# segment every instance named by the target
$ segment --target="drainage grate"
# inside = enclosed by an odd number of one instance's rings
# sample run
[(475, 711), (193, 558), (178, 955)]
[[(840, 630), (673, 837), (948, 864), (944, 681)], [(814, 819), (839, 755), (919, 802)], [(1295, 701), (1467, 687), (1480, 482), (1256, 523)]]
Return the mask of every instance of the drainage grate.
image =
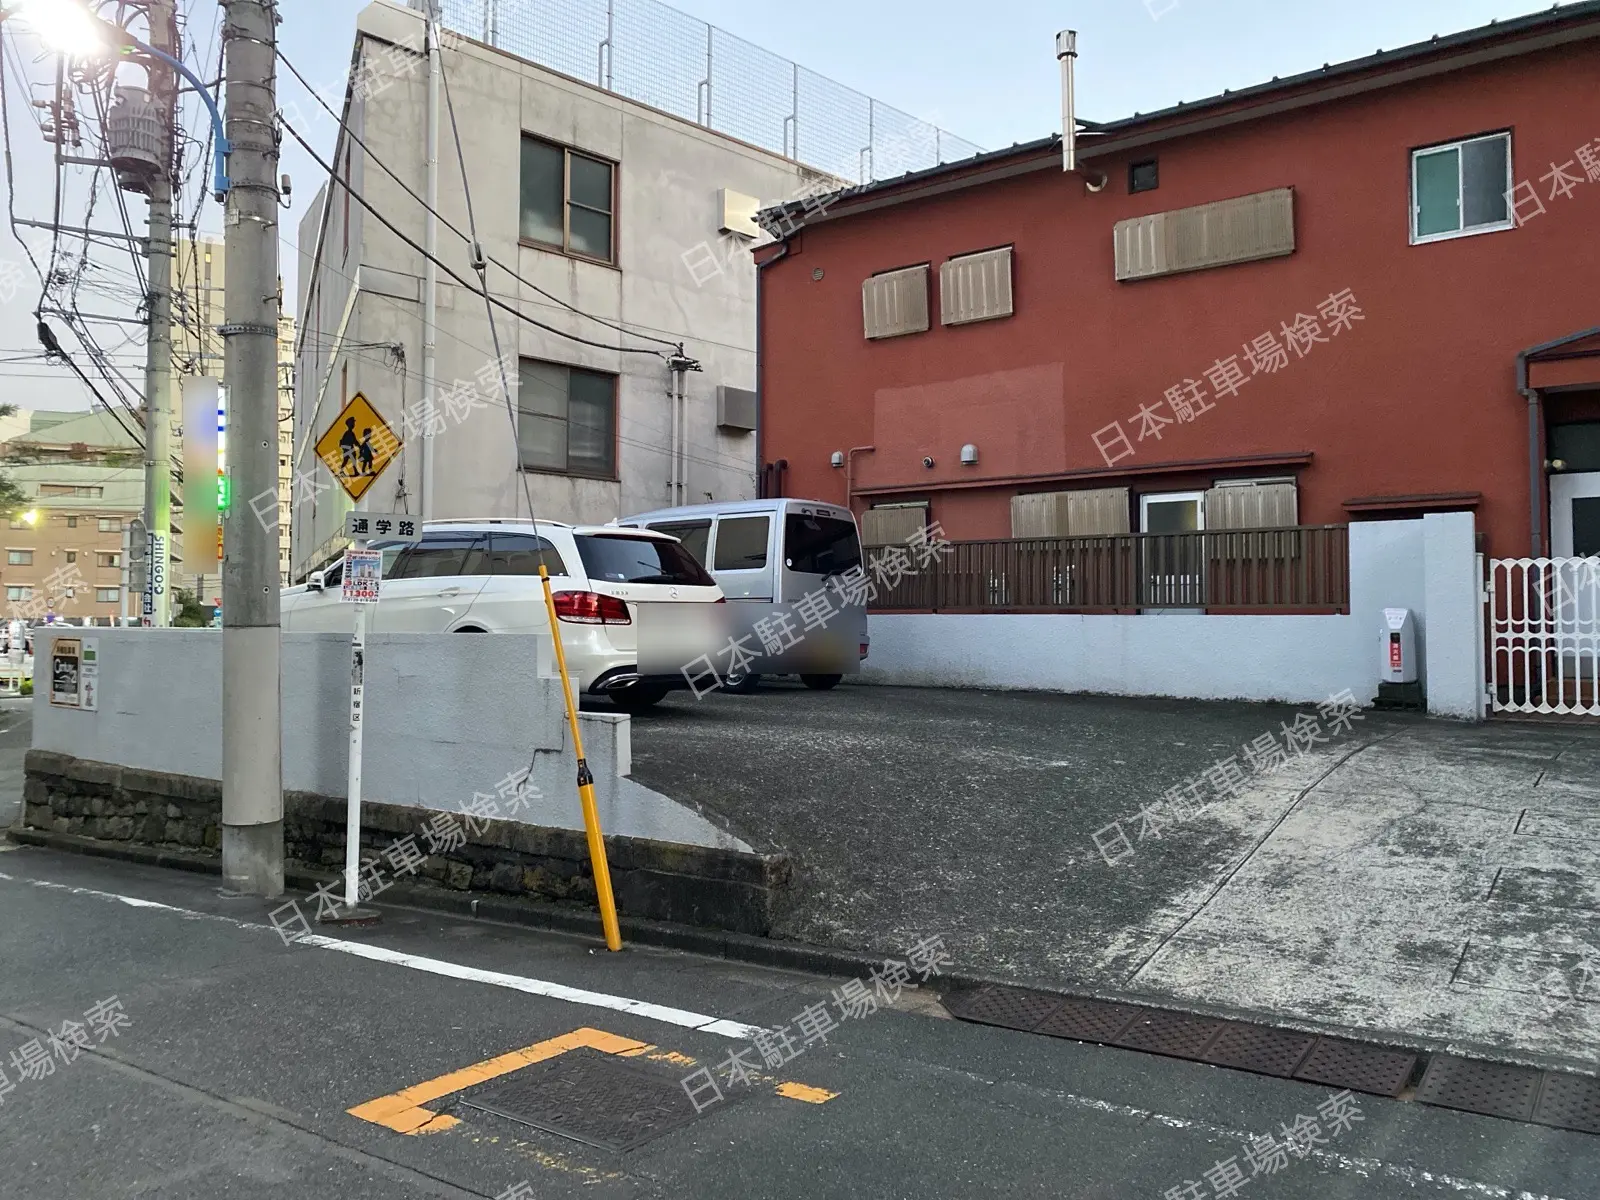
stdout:
[(464, 1105), (599, 1148), (617, 1151), (631, 1150), (695, 1119), (695, 1110), (680, 1081), (591, 1048), (579, 1048), (515, 1071), (510, 1077), (465, 1093), (460, 1100)]
[(1560, 1128), (1600, 1134), (1600, 1079), (1591, 1077), (1549, 1072), (1546, 1076), (1542, 1092), (1533, 1119), (1538, 1122)]
[(1113, 1041), (1143, 1009), (1132, 1006), (1114, 1004), (1093, 1000), (1068, 999), (1033, 1029), (1036, 1033), (1088, 1042), (1103, 1043)]
[(959, 1019), (1030, 1032), (1062, 1004), (1062, 997), (1021, 989), (987, 985), (976, 990), (953, 993), (943, 1001), (951, 1014)]
[(1261, 1026), (1231, 1023), (1225, 1026), (1203, 1056), (1203, 1062), (1284, 1078), (1290, 1077), (1317, 1039), (1312, 1035), (1295, 1033)]
[(1417, 1055), (1411, 1052), (1388, 1050), (1360, 1043), (1320, 1038), (1301, 1068), (1294, 1072), (1293, 1078), (1389, 1097), (1397, 1097), (1408, 1081), (1415, 1067)]
[(1113, 1043), (1119, 1046), (1148, 1051), (1179, 1058), (1198, 1059), (1209, 1042), (1222, 1027), (1222, 1022), (1163, 1010), (1146, 1010)]
[(1526, 1121), (1531, 1120), (1542, 1074), (1538, 1069), (1468, 1060), (1442, 1054), (1434, 1056), (1415, 1095), (1419, 1102), (1481, 1114)]

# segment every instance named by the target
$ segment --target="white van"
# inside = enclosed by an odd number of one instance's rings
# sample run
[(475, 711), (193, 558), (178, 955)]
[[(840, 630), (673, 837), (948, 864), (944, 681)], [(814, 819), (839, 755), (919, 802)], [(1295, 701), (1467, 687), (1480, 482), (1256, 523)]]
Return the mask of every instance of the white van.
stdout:
[[(799, 674), (806, 686), (821, 691), (836, 686), (844, 673), (856, 673), (869, 648), (865, 599), (845, 596), (837, 580), (864, 565), (859, 531), (853, 514), (846, 508), (812, 500), (778, 498), (721, 502), (657, 510), (623, 518), (613, 524), (625, 527), (642, 528), (674, 536), (707, 568), (730, 603), (760, 604), (774, 609), (795, 604), (813, 592), (825, 592), (843, 619), (841, 627), (857, 631), (852, 644), (858, 649), (849, 662), (835, 663), (835, 670)], [(760, 679), (763, 663), (757, 662), (748, 673), (729, 675), (726, 690), (749, 691)]]

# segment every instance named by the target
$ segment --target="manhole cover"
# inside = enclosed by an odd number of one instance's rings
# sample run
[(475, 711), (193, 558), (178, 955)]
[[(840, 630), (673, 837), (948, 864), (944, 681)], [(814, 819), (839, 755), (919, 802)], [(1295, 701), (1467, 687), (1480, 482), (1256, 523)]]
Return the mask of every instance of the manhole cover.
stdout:
[(460, 1099), (464, 1105), (599, 1148), (620, 1151), (631, 1150), (695, 1119), (695, 1109), (679, 1080), (590, 1048), (579, 1048), (518, 1070), (508, 1077), (466, 1093)]
[(1534, 1116), (1535, 1121), (1560, 1128), (1600, 1134), (1600, 1079), (1590, 1077), (1550, 1072), (1546, 1076), (1542, 1092)]
[(1294, 1078), (1367, 1093), (1392, 1097), (1397, 1097), (1411, 1076), (1418, 1056), (1411, 1052), (1388, 1050), (1359, 1043), (1320, 1038), (1304, 1063), (1293, 1073)]
[(976, 990), (955, 993), (945, 998), (945, 1007), (959, 1019), (1030, 1032), (1062, 1003), (1062, 997), (1027, 990), (987, 985)]
[(1198, 1057), (1223, 1024), (1219, 1021), (1160, 1010), (1147, 1010), (1116, 1038), (1115, 1045), (1181, 1058), (1193, 1059)]
[(1448, 1055), (1435, 1055), (1414, 1097), (1420, 1102), (1476, 1113), (1526, 1121), (1531, 1119), (1542, 1073), (1537, 1069), (1463, 1059)]
[(1315, 1036), (1248, 1024), (1227, 1024), (1205, 1053), (1204, 1062), (1284, 1078), (1291, 1076), (1315, 1041)]
[(1068, 999), (1037, 1025), (1033, 1032), (1059, 1037), (1098, 1043), (1109, 1042), (1116, 1038), (1142, 1010), (1136, 1007), (1089, 1000)]

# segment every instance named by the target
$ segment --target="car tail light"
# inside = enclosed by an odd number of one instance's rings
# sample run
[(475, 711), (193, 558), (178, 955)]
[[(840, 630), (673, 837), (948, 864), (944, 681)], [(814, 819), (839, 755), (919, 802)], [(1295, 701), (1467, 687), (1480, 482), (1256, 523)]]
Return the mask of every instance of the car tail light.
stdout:
[(868, 657), (868, 651), (869, 647), (867, 643), (861, 643), (859, 646), (859, 657), (863, 660)]
[(727, 603), (727, 600), (725, 596), (719, 596), (715, 602), (715, 603), (722, 604)]
[(566, 591), (555, 593), (553, 599), (558, 619), (573, 623), (604, 625), (623, 625), (632, 624), (626, 604), (618, 598), (586, 591)]

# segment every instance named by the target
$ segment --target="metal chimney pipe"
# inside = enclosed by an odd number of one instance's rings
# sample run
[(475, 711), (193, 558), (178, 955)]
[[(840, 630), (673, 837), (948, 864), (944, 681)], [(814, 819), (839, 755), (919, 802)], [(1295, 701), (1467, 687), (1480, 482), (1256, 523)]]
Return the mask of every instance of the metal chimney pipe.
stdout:
[(1060, 64), (1062, 87), (1062, 123), (1063, 171), (1069, 173), (1075, 171), (1077, 166), (1074, 74), (1076, 54), (1076, 31), (1068, 30), (1056, 34), (1056, 55)]

